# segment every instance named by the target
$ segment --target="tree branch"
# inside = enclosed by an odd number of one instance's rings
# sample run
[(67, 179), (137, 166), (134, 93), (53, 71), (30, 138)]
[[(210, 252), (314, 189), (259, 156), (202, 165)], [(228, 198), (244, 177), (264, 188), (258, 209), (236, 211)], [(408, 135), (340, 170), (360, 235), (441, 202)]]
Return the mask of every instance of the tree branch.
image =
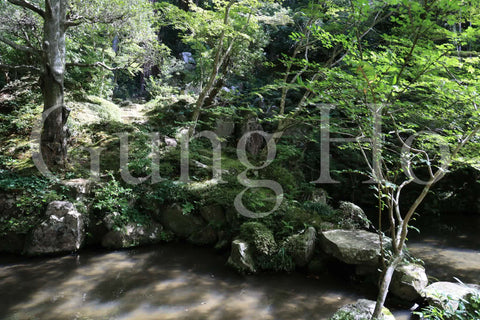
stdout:
[(27, 46), (20, 45), (11, 40), (8, 39), (1, 35), (0, 36), (0, 42), (2, 42), (15, 49), (20, 51), (27, 52), (33, 54), (39, 54), (39, 52), (37, 49)]
[(2, 64), (0, 64), (0, 70), (5, 71), (25, 70), (29, 70), (35, 72), (39, 72), (41, 71), (40, 68), (34, 67), (36, 66), (24, 65), (14, 66)]
[(45, 18), (45, 11), (31, 3), (26, 0), (6, 0), (12, 4), (28, 9), (38, 14), (43, 18)]
[(82, 24), (86, 22), (93, 24), (97, 23), (104, 24), (110, 24), (116, 21), (123, 20), (126, 16), (125, 12), (121, 14), (109, 17), (92, 17), (76, 16), (72, 18), (71, 18), (67, 16), (67, 20), (64, 25), (66, 29), (70, 27), (77, 26)]
[(90, 64), (84, 63), (68, 62), (70, 63), (66, 63), (66, 67), (80, 67), (84, 68), (101, 67), (110, 71), (114, 71), (119, 70), (124, 68), (118, 67), (110, 67), (105, 64), (102, 62), (97, 62)]
[(85, 18), (81, 17), (80, 18), (73, 20), (68, 20), (65, 24), (65, 29), (66, 29), (73, 26), (77, 26), (82, 24), (87, 21)]

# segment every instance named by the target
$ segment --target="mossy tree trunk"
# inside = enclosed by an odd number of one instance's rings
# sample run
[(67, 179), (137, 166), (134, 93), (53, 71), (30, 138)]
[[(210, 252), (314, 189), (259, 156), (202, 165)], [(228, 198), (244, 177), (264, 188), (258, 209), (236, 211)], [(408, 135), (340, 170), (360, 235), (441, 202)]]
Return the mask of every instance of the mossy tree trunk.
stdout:
[(43, 72), (41, 76), (41, 87), (44, 100), (44, 124), (41, 139), (41, 153), (46, 164), (50, 166), (58, 166), (62, 167), (66, 164), (67, 150), (67, 132), (66, 123), (68, 116), (68, 110), (65, 106), (64, 97), (65, 51), (66, 12), (67, 0), (45, 0), (45, 7), (44, 24), (43, 55), (42, 59), (43, 67)]

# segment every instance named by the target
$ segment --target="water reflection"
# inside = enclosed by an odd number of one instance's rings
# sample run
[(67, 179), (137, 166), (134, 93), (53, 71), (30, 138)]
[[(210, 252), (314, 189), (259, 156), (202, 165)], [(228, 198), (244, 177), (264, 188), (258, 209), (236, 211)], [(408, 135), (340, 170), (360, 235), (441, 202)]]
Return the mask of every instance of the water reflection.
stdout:
[[(178, 244), (171, 244), (155, 247), (113, 252), (84, 252), (75, 256), (30, 259), (18, 258), (8, 261), (3, 257), (0, 261), (0, 319), (5, 320), (113, 320), (226, 319), (230, 320), (253, 319), (277, 320), (286, 319), (327, 319), (341, 306), (361, 298), (374, 298), (374, 293), (358, 287), (352, 287), (351, 282), (329, 275), (324, 275), (318, 279), (297, 273), (287, 274), (266, 274), (242, 277), (225, 266), (226, 257), (207, 249)], [(440, 232), (423, 227), (421, 235), (413, 236), (408, 245), (413, 255), (424, 260), (427, 272), (434, 279), (452, 281), (455, 276), (468, 283), (480, 283), (480, 238), (475, 224), (470, 223), (464, 228)], [(398, 320), (408, 320), (410, 311), (393, 311)]]
[(6, 265), (0, 268), (0, 319), (14, 320), (25, 319), (59, 320), (66, 319), (140, 319), (144, 320), (175, 319), (326, 319), (341, 305), (352, 302), (363, 295), (342, 280), (331, 278), (316, 280), (297, 273), (289, 274), (270, 274), (246, 277), (239, 276), (225, 266), (225, 257), (216, 254), (210, 250), (181, 245), (168, 245), (163, 247), (107, 253), (84, 253), (78, 256), (44, 259), (32, 259), (26, 263)]

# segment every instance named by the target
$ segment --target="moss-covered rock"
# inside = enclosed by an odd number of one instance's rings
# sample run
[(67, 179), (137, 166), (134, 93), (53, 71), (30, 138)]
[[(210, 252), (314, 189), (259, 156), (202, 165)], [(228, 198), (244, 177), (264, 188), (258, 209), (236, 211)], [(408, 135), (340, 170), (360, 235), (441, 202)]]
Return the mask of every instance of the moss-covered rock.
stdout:
[(338, 211), (339, 213), (339, 224), (342, 229), (361, 229), (368, 230), (371, 224), (367, 216), (361, 208), (353, 203), (349, 202), (341, 201)]
[(292, 257), (296, 265), (300, 267), (303, 267), (307, 265), (312, 257), (315, 249), (316, 232), (313, 227), (309, 227), (300, 234), (293, 235), (287, 238), (284, 245), (288, 254)]
[(442, 310), (450, 309), (454, 311), (458, 308), (460, 300), (468, 298), (469, 295), (474, 294), (480, 295), (480, 291), (477, 290), (473, 287), (459, 283), (445, 282), (442, 281), (433, 283), (428, 286), (422, 291), (422, 295), (425, 299), (429, 305), (434, 306)]
[(242, 273), (255, 273), (256, 271), (255, 265), (252, 256), (252, 251), (250, 246), (248, 242), (240, 239), (237, 239), (232, 242), (231, 253), (227, 263), (229, 265), (239, 272)]
[(45, 214), (47, 218), (39, 225), (33, 229), (25, 244), (25, 253), (29, 255), (34, 255), (58, 253), (70, 252), (78, 250), (83, 244), (85, 235), (84, 230), (84, 216), (78, 212), (72, 203), (65, 201), (53, 201), (48, 206)]
[(196, 216), (191, 213), (185, 214), (180, 206), (176, 204), (169, 206), (164, 208), (160, 215), (161, 222), (165, 227), (169, 229), (178, 236), (182, 238), (187, 238), (195, 232), (202, 230), (206, 225), (201, 218)]
[[(372, 315), (375, 308), (375, 301), (363, 299), (360, 299), (354, 303), (346, 305), (339, 309), (329, 320), (370, 320)], [(395, 320), (395, 318), (391, 312), (385, 307), (382, 310), (382, 315), (381, 320)]]
[(226, 220), (226, 216), (225, 215), (224, 210), (221, 206), (217, 205), (210, 205), (200, 208), (200, 214), (207, 222), (212, 224), (215, 225), (221, 225), (225, 224)]
[(265, 256), (269, 256), (277, 252), (277, 245), (274, 238), (272, 231), (267, 228), (264, 224), (257, 222), (247, 222), (242, 224), (240, 228), (240, 238), (244, 239), (251, 245), (253, 250), (256, 255)]
[(420, 299), (422, 291), (425, 289), (428, 284), (428, 279), (425, 270), (422, 266), (415, 264), (403, 264), (396, 268), (391, 281), (390, 290), (394, 295), (403, 300), (410, 301), (414, 301)]
[(198, 245), (212, 245), (216, 243), (218, 239), (216, 230), (211, 226), (209, 225), (204, 228), (194, 232), (188, 237), (188, 241), (193, 244)]
[(163, 227), (157, 223), (150, 222), (147, 226), (130, 223), (123, 227), (116, 230), (112, 230), (105, 234), (101, 243), (103, 247), (113, 249), (125, 248), (142, 245), (152, 244), (161, 242), (165, 240), (165, 235), (163, 232)]

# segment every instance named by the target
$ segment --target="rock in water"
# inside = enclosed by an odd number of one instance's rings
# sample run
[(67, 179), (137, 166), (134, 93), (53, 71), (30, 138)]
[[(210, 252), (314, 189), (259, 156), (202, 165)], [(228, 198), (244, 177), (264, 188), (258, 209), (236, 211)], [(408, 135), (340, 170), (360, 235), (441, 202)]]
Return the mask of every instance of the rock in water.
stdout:
[(447, 282), (435, 282), (427, 287), (423, 290), (422, 295), (427, 301), (429, 305), (432, 305), (442, 309), (447, 309), (456, 310), (459, 304), (459, 300), (466, 299), (469, 295), (474, 294), (479, 294), (480, 296), (480, 291), (478, 291), (473, 287), (466, 285), (457, 283)]
[(102, 239), (102, 247), (113, 249), (125, 248), (134, 246), (158, 243), (163, 241), (162, 234), (163, 226), (157, 223), (149, 222), (149, 224), (145, 226), (129, 223), (124, 227), (117, 230), (110, 230)]
[(285, 245), (287, 252), (292, 256), (294, 261), (297, 266), (302, 267), (307, 265), (311, 259), (315, 249), (316, 231), (314, 227), (310, 227), (305, 230), (305, 233), (293, 235), (287, 238)]
[(417, 300), (421, 298), (421, 294), (428, 284), (428, 279), (425, 270), (422, 266), (415, 264), (405, 264), (398, 266), (394, 273), (390, 287), (390, 291), (397, 297), (410, 302)]
[[(365, 265), (378, 266), (380, 257), (381, 257), (379, 234), (362, 230), (329, 230), (321, 233), (320, 242), (322, 249), (328, 254), (333, 256), (344, 263), (356, 265)], [(388, 245), (391, 240), (388, 238), (384, 238), (384, 248)]]
[(217, 233), (213, 227), (209, 225), (206, 226), (206, 227), (191, 234), (187, 240), (191, 243), (197, 245), (212, 245), (216, 243), (218, 239), (217, 234)]
[(25, 246), (25, 253), (31, 255), (49, 254), (54, 253), (69, 252), (78, 250), (83, 243), (84, 237), (84, 221), (83, 217), (75, 208), (72, 203), (65, 201), (53, 201), (48, 206), (46, 212), (47, 219), (34, 229)]
[(166, 208), (161, 214), (161, 221), (164, 226), (172, 231), (176, 235), (182, 238), (187, 238), (194, 233), (202, 230), (205, 226), (205, 224), (201, 218), (194, 215), (190, 213), (188, 214), (184, 214), (182, 209), (179, 205), (175, 204), (171, 206)]
[(241, 239), (237, 239), (232, 242), (231, 253), (229, 258), (227, 264), (231, 266), (238, 271), (244, 273), (255, 273), (256, 271), (250, 248), (247, 242)]
[[(371, 300), (361, 299), (354, 303), (346, 305), (339, 309), (329, 320), (342, 320), (346, 319), (351, 320), (370, 320), (374, 310), (376, 302)], [(387, 308), (383, 308), (382, 312), (382, 316), (381, 320), (395, 320), (395, 319), (391, 312)]]

